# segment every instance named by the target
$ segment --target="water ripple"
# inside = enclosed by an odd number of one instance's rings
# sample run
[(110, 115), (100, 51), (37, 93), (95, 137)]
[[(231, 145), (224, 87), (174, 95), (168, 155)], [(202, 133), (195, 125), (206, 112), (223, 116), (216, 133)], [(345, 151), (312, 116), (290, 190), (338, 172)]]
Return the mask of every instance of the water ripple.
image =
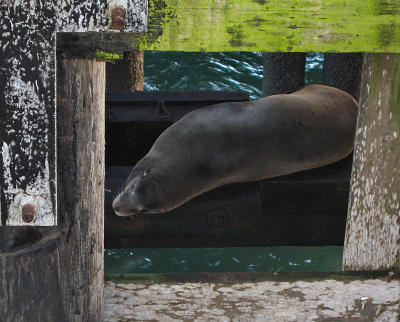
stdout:
[(110, 250), (105, 250), (105, 273), (110, 274), (139, 273), (184, 272), (243, 272), (248, 271), (252, 272), (307, 271), (341, 271), (342, 247), (329, 246), (323, 247), (288, 247), (260, 247), (242, 248), (238, 247), (224, 248), (195, 248), (191, 249), (173, 248), (154, 249), (148, 248)]
[[(167, 90), (200, 90), (233, 91), (244, 91), (250, 94), (251, 99), (256, 99), (262, 97), (263, 59), (261, 53), (253, 52), (206, 53), (176, 52), (162, 52), (146, 51), (144, 58), (144, 78), (146, 91)], [(313, 83), (321, 83), (323, 56), (324, 55), (313, 53), (307, 55), (306, 64), (306, 76), (305, 80), (306, 84)]]
[(244, 52), (222, 53), (152, 52), (145, 52), (145, 64), (144, 71), (145, 91), (164, 90), (205, 90), (244, 91), (249, 93), (253, 100), (262, 96), (262, 76), (263, 72), (262, 61), (262, 55), (258, 53)]

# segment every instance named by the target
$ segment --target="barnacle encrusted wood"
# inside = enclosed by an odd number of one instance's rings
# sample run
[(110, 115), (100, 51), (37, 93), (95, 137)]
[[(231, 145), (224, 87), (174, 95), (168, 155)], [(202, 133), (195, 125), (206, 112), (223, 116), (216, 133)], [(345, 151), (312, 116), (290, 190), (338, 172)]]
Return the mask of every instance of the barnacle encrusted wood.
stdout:
[[(29, 225), (50, 226), (56, 224), (56, 181), (55, 170), (56, 162), (55, 139), (55, 68), (56, 36), (57, 32), (71, 32), (106, 31), (111, 30), (110, 21), (110, 5), (124, 5), (128, 13), (127, 18), (132, 20), (126, 23), (128, 32), (140, 32), (146, 30), (147, 0), (117, 1), (98, 0), (94, 1), (61, 1), (5, 0), (0, 5), (0, 134), (2, 154), (0, 170), (0, 186), (2, 187), (3, 197), (1, 225)], [(33, 220), (29, 224), (22, 220), (22, 208), (28, 204), (38, 209)]]

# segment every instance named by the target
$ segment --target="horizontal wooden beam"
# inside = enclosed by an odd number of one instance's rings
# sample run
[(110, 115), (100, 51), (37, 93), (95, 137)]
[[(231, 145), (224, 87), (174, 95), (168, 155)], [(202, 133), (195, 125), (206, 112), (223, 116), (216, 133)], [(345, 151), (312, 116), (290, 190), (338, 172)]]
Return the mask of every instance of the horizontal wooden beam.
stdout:
[(147, 31), (138, 33), (124, 32), (114, 33), (81, 33), (71, 32), (58, 34), (58, 47), (67, 51), (76, 50), (104, 50), (113, 51), (140, 50), (208, 52), (241, 51), (278, 52), (400, 52), (400, 3), (396, 0), (301, 0), (293, 1), (271, 0), (149, 0)]
[(352, 320), (375, 321), (397, 321), (398, 315), (400, 284), (398, 280), (385, 279), (368, 274), (355, 275), (346, 273), (342, 274), (299, 273), (201, 273), (199, 274), (172, 274), (152, 275), (142, 274), (125, 278), (118, 278), (106, 283), (104, 292), (105, 308), (105, 320), (163, 320), (235, 321), (239, 320), (250, 321), (344, 321)]
[(295, 1), (267, 0), (149, 0), (148, 32), (138, 42), (140, 49), (148, 50), (195, 51), (231, 51), (302, 52), (400, 52), (400, 3), (396, 0), (299, 0)]
[(347, 158), (332, 165), (258, 182), (227, 185), (208, 192), (167, 213), (138, 215), (130, 217), (116, 217), (111, 205), (113, 196), (123, 184), (130, 171), (128, 167), (111, 167), (106, 169), (105, 218), (105, 248), (159, 247), (214, 247), (298, 245), (304, 246), (343, 245), (351, 164), (351, 158)]

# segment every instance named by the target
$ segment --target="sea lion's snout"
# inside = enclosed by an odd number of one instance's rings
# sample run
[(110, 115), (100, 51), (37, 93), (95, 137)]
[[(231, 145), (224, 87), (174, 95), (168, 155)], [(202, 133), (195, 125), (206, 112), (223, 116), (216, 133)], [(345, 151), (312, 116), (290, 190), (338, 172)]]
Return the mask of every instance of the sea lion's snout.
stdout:
[(140, 178), (134, 178), (125, 188), (114, 200), (112, 205), (116, 215), (121, 216), (129, 216), (145, 211), (145, 208), (140, 201), (138, 196), (137, 189), (137, 185)]
[(118, 195), (114, 200), (112, 205), (116, 215), (121, 216), (130, 216), (144, 211), (144, 207), (140, 206), (137, 202), (134, 201), (138, 198), (135, 198), (135, 194), (129, 191), (124, 191)]

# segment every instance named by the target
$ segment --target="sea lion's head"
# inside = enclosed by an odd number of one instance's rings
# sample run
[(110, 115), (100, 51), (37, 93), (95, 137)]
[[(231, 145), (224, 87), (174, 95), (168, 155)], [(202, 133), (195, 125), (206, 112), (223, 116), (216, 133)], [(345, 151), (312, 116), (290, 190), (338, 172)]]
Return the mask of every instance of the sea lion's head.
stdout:
[(121, 193), (117, 195), (112, 204), (115, 212), (119, 216), (130, 216), (139, 213), (147, 214), (165, 212), (174, 208), (186, 201), (186, 197), (185, 193), (179, 191), (177, 183), (178, 178), (178, 173), (182, 173), (182, 171), (174, 171), (176, 167), (170, 165), (165, 158), (161, 157), (154, 153), (146, 156), (138, 162), (132, 170), (126, 181)]
[(160, 206), (158, 199), (160, 187), (158, 185), (159, 180), (158, 180), (157, 176), (152, 169), (142, 169), (142, 167), (137, 168), (135, 167), (130, 174), (121, 193), (118, 194), (114, 200), (112, 205), (116, 214), (119, 216), (130, 216), (139, 213), (156, 213), (165, 211)]

